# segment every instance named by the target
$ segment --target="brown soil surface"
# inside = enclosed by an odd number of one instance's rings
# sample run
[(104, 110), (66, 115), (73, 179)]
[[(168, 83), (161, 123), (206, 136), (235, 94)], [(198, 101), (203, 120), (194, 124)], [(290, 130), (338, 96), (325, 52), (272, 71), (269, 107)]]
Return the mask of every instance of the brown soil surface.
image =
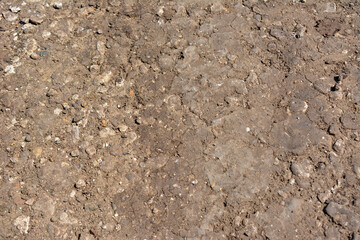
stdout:
[(0, 239), (69, 239), (73, 240), (116, 239), (318, 239), (360, 239), (360, 152), (360, 1), (348, 0), (225, 0), (221, 1), (181, 0), (177, 1), (105, 0), (1, 0), (0, 5), (0, 185)]

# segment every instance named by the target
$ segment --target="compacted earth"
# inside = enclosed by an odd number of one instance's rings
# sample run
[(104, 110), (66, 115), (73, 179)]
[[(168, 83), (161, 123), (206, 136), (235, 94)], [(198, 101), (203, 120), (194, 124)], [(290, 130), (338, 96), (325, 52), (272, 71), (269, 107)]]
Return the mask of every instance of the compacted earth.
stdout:
[(360, 2), (352, 0), (225, 0), (221, 1), (195, 0), (163, 1), (119, 0), (0, 0), (0, 239), (69, 239), (73, 240), (116, 239), (314, 239), (319, 240), (360, 239)]

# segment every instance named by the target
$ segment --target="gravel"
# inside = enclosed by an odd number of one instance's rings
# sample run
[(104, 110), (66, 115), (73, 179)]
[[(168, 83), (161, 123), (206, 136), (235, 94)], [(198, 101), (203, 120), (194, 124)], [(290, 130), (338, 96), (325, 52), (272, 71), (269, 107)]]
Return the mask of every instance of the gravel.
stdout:
[(16, 21), (18, 19), (18, 15), (14, 13), (7, 11), (6, 12), (2, 12), (2, 15), (5, 20), (11, 22)]
[(23, 234), (27, 234), (29, 230), (30, 218), (30, 216), (20, 215), (22, 216), (20, 216), (15, 219), (14, 224), (19, 231)]

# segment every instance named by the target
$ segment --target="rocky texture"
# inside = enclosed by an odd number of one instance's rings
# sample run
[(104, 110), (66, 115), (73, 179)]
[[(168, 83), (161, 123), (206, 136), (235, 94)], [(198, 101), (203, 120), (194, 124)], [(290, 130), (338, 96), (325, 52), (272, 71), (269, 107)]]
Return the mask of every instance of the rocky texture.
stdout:
[(325, 207), (325, 211), (333, 220), (333, 221), (352, 231), (356, 233), (359, 229), (360, 225), (360, 215), (352, 211), (348, 208), (334, 202), (330, 202), (326, 208)]
[(0, 215), (0, 239), (255, 239), (349, 239), (358, 237), (360, 196), (359, 192), (360, 164), (358, 150), (360, 138), (359, 103), (360, 99), (359, 68), (360, 5), (357, 1), (340, 0), (336, 1), (224, 0), (136, 1), (2, 0), (0, 4)]

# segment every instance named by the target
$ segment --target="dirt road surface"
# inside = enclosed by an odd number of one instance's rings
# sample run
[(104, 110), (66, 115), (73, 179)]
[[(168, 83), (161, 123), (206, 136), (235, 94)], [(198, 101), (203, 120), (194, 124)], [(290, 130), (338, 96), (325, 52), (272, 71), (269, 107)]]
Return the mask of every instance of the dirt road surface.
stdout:
[(221, 1), (181, 0), (177, 1), (93, 0), (1, 0), (0, 8), (0, 239), (69, 239), (73, 240), (156, 239), (271, 239), (314, 239), (319, 240), (360, 239), (360, 151), (360, 2), (353, 0), (227, 0)]

